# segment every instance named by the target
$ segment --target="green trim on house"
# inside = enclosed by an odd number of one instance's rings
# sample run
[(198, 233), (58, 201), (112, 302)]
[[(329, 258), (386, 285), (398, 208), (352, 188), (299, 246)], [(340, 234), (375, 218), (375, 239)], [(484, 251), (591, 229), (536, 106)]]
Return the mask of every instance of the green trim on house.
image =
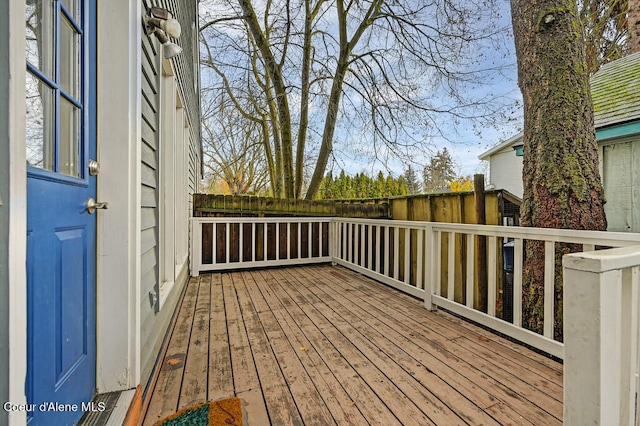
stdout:
[(624, 137), (631, 136), (635, 134), (640, 134), (640, 121), (636, 121), (638, 122), (629, 123), (597, 130), (596, 133), (596, 139), (600, 142), (611, 139)]

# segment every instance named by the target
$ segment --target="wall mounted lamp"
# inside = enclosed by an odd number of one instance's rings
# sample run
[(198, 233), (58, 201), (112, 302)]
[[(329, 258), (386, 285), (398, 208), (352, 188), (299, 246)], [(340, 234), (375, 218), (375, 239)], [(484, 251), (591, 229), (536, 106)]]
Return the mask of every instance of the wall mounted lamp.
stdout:
[(183, 50), (180, 46), (170, 41), (168, 35), (176, 39), (180, 37), (181, 33), (181, 27), (179, 22), (173, 18), (170, 12), (165, 9), (157, 7), (151, 7), (148, 12), (143, 18), (144, 29), (147, 35), (155, 34), (158, 39), (164, 48), (164, 57), (169, 60), (179, 54)]
[(181, 53), (183, 49), (175, 43), (170, 42), (167, 36), (163, 31), (156, 29), (154, 33), (164, 48), (164, 56), (166, 59), (170, 59)]

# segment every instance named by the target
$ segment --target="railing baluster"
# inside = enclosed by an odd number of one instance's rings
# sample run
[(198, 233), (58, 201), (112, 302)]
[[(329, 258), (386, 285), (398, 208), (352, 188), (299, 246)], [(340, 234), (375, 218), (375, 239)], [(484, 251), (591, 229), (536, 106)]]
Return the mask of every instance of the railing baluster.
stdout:
[(548, 338), (553, 338), (554, 334), (554, 301), (555, 291), (554, 286), (555, 264), (555, 246), (553, 241), (545, 241), (544, 292), (544, 318), (543, 335)]
[(433, 261), (432, 259), (433, 265), (433, 293), (438, 296), (441, 296), (441, 291), (442, 259), (441, 255), (442, 241), (442, 231), (435, 231), (433, 235), (434, 235), (434, 240)]
[(353, 256), (352, 262), (357, 265), (361, 264), (360, 263), (360, 249), (361, 245), (360, 234), (360, 224), (356, 223), (354, 224), (353, 233), (353, 237), (354, 243), (353, 252), (352, 256)]
[(213, 223), (212, 226), (211, 242), (212, 246), (212, 264), (216, 265), (217, 261), (217, 252), (218, 252), (217, 248), (217, 243), (218, 243), (217, 239), (218, 227), (221, 227), (222, 223)]
[(319, 257), (323, 257), (323, 224), (320, 220), (318, 223), (319, 234), (318, 232), (319, 249), (318, 247), (319, 254)]
[(291, 257), (290, 249), (291, 245), (291, 223), (287, 221), (287, 225), (286, 229), (287, 233), (286, 244), (286, 259), (290, 259)]
[(523, 250), (524, 243), (522, 238), (518, 238), (514, 240), (513, 286), (513, 324), (518, 327), (522, 327), (522, 272)]
[(280, 260), (280, 223), (276, 221), (275, 226), (275, 237), (276, 249), (275, 258), (276, 260)]
[(268, 228), (266, 220), (264, 223), (263, 221), (263, 261), (267, 261), (268, 259), (268, 247), (267, 240), (268, 242), (267, 234)]
[(448, 265), (447, 273), (448, 271), (447, 279), (447, 299), (454, 301), (455, 297), (455, 238), (456, 234), (452, 232), (447, 232), (448, 250)]
[(297, 258), (300, 259), (302, 258), (301, 253), (301, 247), (302, 237), (301, 239), (302, 231), (302, 222), (298, 222), (297, 227)]
[(238, 224), (239, 230), (239, 241), (238, 248), (239, 252), (238, 253), (238, 259), (239, 263), (243, 263), (244, 240), (244, 226), (243, 222)]
[(376, 241), (377, 243), (375, 249), (376, 268), (376, 272), (381, 273), (382, 273), (381, 256), (381, 252), (380, 252), (382, 237), (381, 232), (382, 228), (381, 226), (377, 226), (375, 227), (376, 231)]
[(308, 227), (308, 257), (311, 258), (313, 257), (313, 222), (309, 220)]
[(384, 256), (384, 275), (389, 276), (390, 276), (389, 268), (390, 256), (390, 226), (386, 224), (385, 229), (385, 233)]
[(373, 262), (372, 264), (374, 246), (373, 241), (373, 225), (369, 223), (368, 228), (368, 235), (367, 256), (367, 265), (368, 269), (373, 270)]
[(394, 262), (393, 269), (394, 267), (393, 278), (398, 281), (399, 275), (400, 252), (399, 241), (399, 227), (393, 227), (394, 237)]
[(342, 229), (342, 255), (341, 259), (346, 260), (348, 263), (349, 259), (349, 248), (347, 244), (348, 244), (349, 238), (351, 234), (349, 231), (349, 227), (352, 225), (344, 221)]
[(252, 240), (251, 247), (251, 257), (250, 259), (253, 263), (256, 259), (257, 244), (256, 231), (256, 223), (252, 221), (251, 226), (251, 242)]
[(351, 245), (349, 248), (349, 259), (352, 263), (356, 263), (356, 257), (358, 253), (358, 225), (354, 223), (349, 228), (349, 241)]
[(408, 228), (404, 228), (404, 233), (405, 237), (404, 242), (405, 247), (404, 270), (404, 277), (403, 282), (409, 284), (410, 284), (410, 271), (411, 259), (410, 255), (411, 243), (411, 230)]
[(231, 224), (230, 222), (226, 222), (225, 231), (225, 263), (228, 264), (230, 263), (230, 242), (231, 228)]
[(361, 223), (360, 228), (360, 254), (359, 265), (364, 267), (365, 265), (365, 260), (366, 254), (365, 250), (366, 246), (365, 231), (365, 225)]
[(470, 308), (474, 308), (475, 272), (475, 234), (470, 233), (466, 235), (466, 248), (467, 252), (466, 259), (466, 306)]
[(424, 257), (424, 251), (423, 247), (424, 243), (424, 237), (425, 231), (422, 229), (417, 229), (417, 242), (416, 265), (416, 272), (415, 285), (420, 289), (425, 289), (424, 283), (423, 272), (424, 266), (426, 263)]
[(496, 253), (497, 247), (497, 237), (491, 236), (487, 238), (487, 291), (488, 294), (487, 299), (487, 313), (491, 316), (496, 316), (496, 305), (497, 283), (497, 257)]

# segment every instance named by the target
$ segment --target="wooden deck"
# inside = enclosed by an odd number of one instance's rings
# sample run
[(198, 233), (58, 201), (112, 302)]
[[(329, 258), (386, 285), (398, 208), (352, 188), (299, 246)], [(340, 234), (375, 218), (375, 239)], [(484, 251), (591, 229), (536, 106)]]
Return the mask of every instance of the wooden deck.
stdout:
[(189, 282), (168, 347), (144, 420), (146, 426), (180, 409), (202, 401), (237, 396), (243, 400), (248, 425), (394, 425), (519, 424), (546, 425), (562, 423), (563, 378), (562, 365), (441, 311), (433, 313), (426, 310), (420, 301), (341, 267), (323, 265), (202, 275)]

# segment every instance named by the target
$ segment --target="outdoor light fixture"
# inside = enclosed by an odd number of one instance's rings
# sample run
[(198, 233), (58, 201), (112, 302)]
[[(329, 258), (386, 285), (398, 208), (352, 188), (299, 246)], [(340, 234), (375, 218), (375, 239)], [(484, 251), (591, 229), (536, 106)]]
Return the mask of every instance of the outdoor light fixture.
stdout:
[(173, 18), (170, 12), (165, 9), (157, 7), (151, 7), (148, 12), (143, 18), (144, 29), (147, 35), (155, 34), (159, 41), (164, 47), (164, 55), (167, 60), (177, 55), (182, 51), (181, 47), (174, 43), (170, 42), (168, 35), (176, 39), (180, 37), (181, 33), (181, 27), (179, 22)]

